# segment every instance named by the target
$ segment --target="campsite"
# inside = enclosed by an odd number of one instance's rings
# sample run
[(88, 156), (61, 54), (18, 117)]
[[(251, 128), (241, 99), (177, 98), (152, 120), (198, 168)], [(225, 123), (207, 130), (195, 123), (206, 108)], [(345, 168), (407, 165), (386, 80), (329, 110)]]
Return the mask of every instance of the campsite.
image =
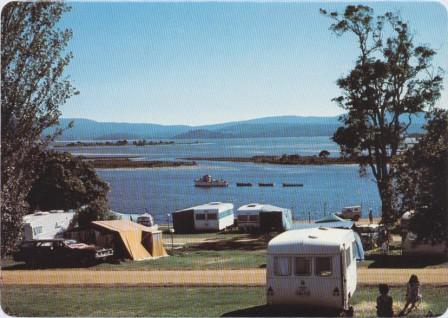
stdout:
[[(185, 315), (190, 316), (293, 316), (306, 314), (310, 316), (334, 315), (334, 311), (326, 311), (290, 306), (274, 307), (266, 305), (266, 271), (268, 242), (278, 233), (242, 232), (236, 229), (227, 231), (183, 234), (174, 233), (172, 245), (168, 225), (160, 225), (166, 251), (169, 256), (141, 261), (124, 260), (117, 263), (104, 262), (87, 268), (53, 267), (31, 269), (22, 263), (15, 263), (11, 260), (2, 261), (2, 279), (5, 287), (2, 298), (2, 306), (8, 313), (35, 316), (50, 316), (67, 307), (67, 315), (112, 316), (128, 315), (136, 316), (167, 316)], [(430, 310), (439, 313), (444, 312), (445, 304), (442, 295), (446, 294), (448, 261), (433, 262), (416, 258), (412, 263), (408, 259), (398, 263), (400, 246), (399, 237), (394, 234), (389, 253), (386, 257), (379, 249), (366, 252), (365, 260), (357, 263), (358, 287), (349, 303), (355, 307), (356, 317), (369, 317), (375, 314), (374, 300), (379, 282), (388, 281), (392, 287), (392, 294), (396, 300), (395, 306), (397, 310), (403, 305), (405, 283), (411, 274), (417, 272), (424, 286), (425, 299), (420, 308), (412, 313), (409, 317), (418, 317)], [(48, 305), (44, 301), (48, 295), (58, 300)], [(29, 297), (18, 297), (23, 294)], [(361, 223), (369, 223), (363, 219)]]
[(1, 13), (0, 316), (27, 317), (429, 317), (448, 315), (448, 93), (445, 73), (448, 69), (447, 8), (437, 1), (366, 1), (358, 3), (331, 1), (224, 0), (220, 1), (105, 1), (33, 0), (4, 2)]

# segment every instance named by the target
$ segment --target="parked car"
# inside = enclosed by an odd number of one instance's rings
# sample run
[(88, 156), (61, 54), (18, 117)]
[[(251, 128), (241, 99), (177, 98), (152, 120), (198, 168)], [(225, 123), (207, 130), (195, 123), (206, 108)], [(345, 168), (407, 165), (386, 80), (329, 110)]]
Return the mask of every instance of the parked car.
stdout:
[(63, 264), (68, 265), (79, 265), (86, 266), (99, 261), (104, 261), (114, 255), (113, 249), (109, 248), (102, 248), (78, 242), (74, 240), (62, 239), (43, 239), (41, 240), (37, 240), (23, 241), (20, 245), (17, 252), (13, 253), (13, 257), (15, 261), (22, 261), (31, 266), (44, 265), (59, 265)]
[(356, 221), (358, 221), (362, 216), (361, 206), (350, 206), (348, 207), (344, 207), (341, 212), (337, 214), (340, 217), (346, 219), (350, 219)]

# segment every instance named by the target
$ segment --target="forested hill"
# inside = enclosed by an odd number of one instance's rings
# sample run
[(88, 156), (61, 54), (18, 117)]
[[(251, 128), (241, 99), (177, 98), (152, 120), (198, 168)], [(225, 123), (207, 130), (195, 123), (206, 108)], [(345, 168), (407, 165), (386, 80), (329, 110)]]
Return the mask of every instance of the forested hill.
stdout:
[[(267, 117), (243, 121), (230, 122), (219, 124), (197, 126), (177, 125), (164, 125), (144, 123), (133, 123), (99, 122), (87, 119), (79, 118), (61, 118), (59, 127), (65, 128), (71, 120), (74, 122), (74, 127), (64, 131), (58, 140), (105, 140), (128, 139), (184, 139), (229, 138), (286, 137), (317, 136), (331, 136), (340, 124), (337, 116), (333, 117), (312, 117), (290, 116), (279, 116), (277, 117)], [(424, 123), (424, 116), (421, 114), (413, 119), (413, 122), (409, 130), (410, 133), (417, 133), (422, 131), (421, 127)], [(50, 128), (44, 133), (51, 133), (56, 128)]]

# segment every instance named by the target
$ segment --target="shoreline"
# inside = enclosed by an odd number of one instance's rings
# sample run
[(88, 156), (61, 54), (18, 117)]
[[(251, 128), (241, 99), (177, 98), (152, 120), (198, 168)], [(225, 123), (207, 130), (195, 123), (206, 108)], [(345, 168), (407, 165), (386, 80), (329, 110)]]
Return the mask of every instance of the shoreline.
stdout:
[(83, 161), (91, 163), (95, 168), (102, 169), (110, 169), (133, 168), (153, 168), (172, 167), (195, 166), (197, 165), (195, 161), (171, 161), (149, 160), (144, 160), (140, 161), (130, 160), (132, 158), (136, 158), (135, 156), (125, 157), (126, 156), (114, 157), (91, 157), (77, 156)]
[(341, 157), (326, 157), (326, 158), (315, 156), (284, 155), (282, 156), (263, 156), (241, 157), (190, 157), (180, 158), (181, 160), (198, 161), (214, 161), (237, 162), (247, 162), (267, 164), (294, 165), (328, 165), (337, 164), (344, 165), (355, 164), (359, 163), (354, 159)]
[(102, 147), (113, 147), (134, 146), (138, 147), (147, 146), (172, 145), (189, 145), (202, 144), (203, 142), (196, 141), (192, 142), (161, 141), (163, 140), (158, 141), (134, 140), (119, 140), (117, 141), (96, 141), (82, 142), (84, 141), (69, 142), (62, 144), (55, 144), (54, 147), (57, 148), (79, 148)]

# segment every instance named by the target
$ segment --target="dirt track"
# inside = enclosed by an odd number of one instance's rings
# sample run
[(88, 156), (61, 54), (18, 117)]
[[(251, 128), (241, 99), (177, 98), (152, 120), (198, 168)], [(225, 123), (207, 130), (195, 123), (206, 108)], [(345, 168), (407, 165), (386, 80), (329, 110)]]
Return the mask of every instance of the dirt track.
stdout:
[[(137, 285), (148, 286), (265, 286), (265, 269), (253, 269), (251, 270), (230, 270), (178, 271), (100, 271), (78, 270), (13, 270), (1, 272), (2, 285), (83, 285), (87, 286), (108, 285), (133, 286)], [(439, 285), (448, 285), (448, 268), (418, 269), (376, 269), (358, 268), (358, 285), (375, 285), (379, 283), (388, 283), (392, 285), (404, 285), (412, 274), (417, 274), (422, 284)]]

